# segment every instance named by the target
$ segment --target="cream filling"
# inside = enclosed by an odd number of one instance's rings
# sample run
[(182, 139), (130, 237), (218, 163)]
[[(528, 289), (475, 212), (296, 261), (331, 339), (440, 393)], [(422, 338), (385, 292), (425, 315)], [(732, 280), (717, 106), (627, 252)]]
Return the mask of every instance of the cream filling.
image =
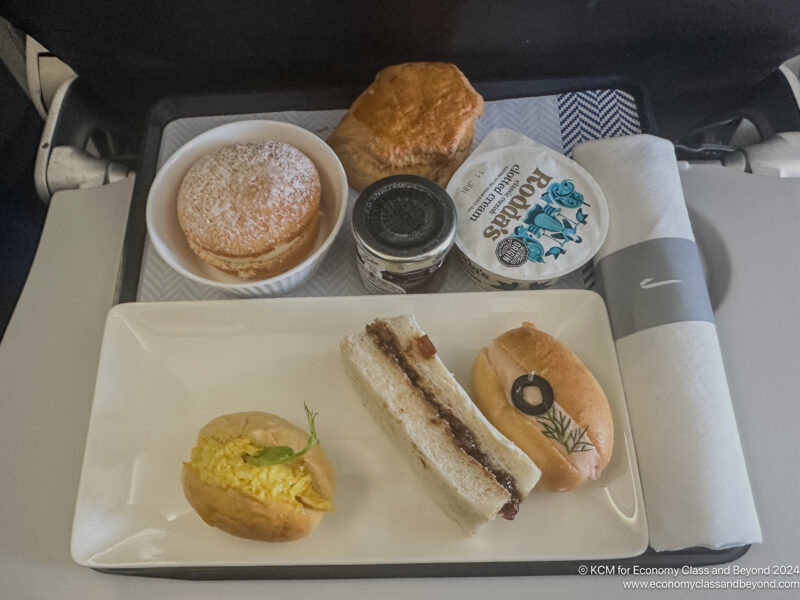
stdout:
[[(489, 364), (502, 382), (507, 400), (517, 413), (511, 398), (511, 388), (514, 382), (518, 377), (528, 374), (511, 355), (494, 342), (488, 349), (488, 356)], [(600, 474), (600, 455), (593, 446), (587, 450), (569, 453), (563, 444), (549, 437), (547, 438), (566, 459), (581, 473), (588, 478), (597, 479)], [(529, 387), (524, 390), (523, 394), (526, 401), (532, 404), (541, 403), (541, 393), (537, 390)], [(569, 417), (568, 413), (560, 406), (554, 396), (553, 409), (557, 415)], [(544, 428), (536, 416), (526, 415), (520, 412), (523, 417), (531, 420), (539, 430), (543, 432)], [(567, 430), (568, 434), (580, 428), (571, 417)]]
[(247, 265), (254, 262), (260, 262), (273, 259), (288, 251), (299, 242), (301, 236), (297, 236), (289, 242), (285, 242), (277, 245), (270, 250), (260, 255), (243, 257), (231, 257), (217, 254), (209, 253), (214, 255), (219, 260), (233, 266), (240, 266)]

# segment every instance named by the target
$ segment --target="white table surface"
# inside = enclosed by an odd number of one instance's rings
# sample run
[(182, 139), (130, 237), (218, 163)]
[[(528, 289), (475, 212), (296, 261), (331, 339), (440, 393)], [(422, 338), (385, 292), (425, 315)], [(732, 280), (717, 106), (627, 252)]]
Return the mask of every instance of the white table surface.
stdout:
[[(373, 598), (570, 597), (612, 598), (643, 596), (643, 591), (623, 591), (624, 576), (363, 580), (189, 582), (101, 574), (73, 564), (69, 552), (72, 519), (105, 314), (112, 304), (132, 180), (95, 190), (58, 193), (54, 196), (36, 259), (14, 315), (0, 346), (0, 589), (0, 598), (152, 598), (197, 599), (286, 597)], [(696, 218), (730, 241), (722, 252), (730, 268), (729, 284), (712, 288), (721, 342), (764, 539), (735, 564), (742, 568), (800, 564), (800, 451), (796, 433), (800, 419), (800, 200), (800, 180), (788, 181), (736, 174), (718, 167), (694, 167), (682, 173), (687, 200)], [(797, 591), (758, 592), (758, 597), (796, 597)], [(798, 577), (738, 577), (743, 580), (800, 581)], [(700, 249), (713, 253), (715, 235), (712, 230)], [(763, 211), (757, 199), (769, 197), (775, 210)], [(751, 597), (751, 592), (727, 590), (723, 597)], [(659, 596), (688, 597), (690, 591), (659, 592)], [(663, 582), (671, 577), (638, 577)], [(712, 261), (715, 270), (727, 268)], [(722, 576), (705, 579), (733, 580)]]

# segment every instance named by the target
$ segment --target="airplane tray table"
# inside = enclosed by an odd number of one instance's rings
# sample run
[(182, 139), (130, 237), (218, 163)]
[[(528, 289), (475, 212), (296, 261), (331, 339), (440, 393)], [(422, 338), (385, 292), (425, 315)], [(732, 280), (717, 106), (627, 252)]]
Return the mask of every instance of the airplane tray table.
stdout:
[[(158, 168), (183, 144), (203, 131), (228, 122), (258, 118), (292, 122), (326, 138), (361, 90), (354, 87), (318, 90), (301, 90), (241, 95), (168, 98), (157, 105), (151, 112), (142, 147), (123, 249), (122, 263), (117, 284), (116, 303), (233, 298), (224, 292), (189, 281), (170, 269), (153, 250), (146, 235), (145, 210), (148, 191)], [(656, 133), (645, 91), (628, 79), (604, 78), (573, 80), (494, 81), (474, 84), (486, 101), (485, 115), (476, 123), (475, 146), (495, 127), (509, 127), (569, 156), (575, 143), (590, 139), (640, 133)], [(626, 559), (573, 561), (435, 562), (403, 564), (176, 567), (97, 569), (104, 572), (184, 579), (247, 579), (486, 576), (565, 574), (584, 574), (583, 566), (616, 565), (651, 567), (702, 566), (732, 561), (744, 555), (749, 545), (720, 550), (693, 548), (671, 552), (656, 552), (650, 548), (638, 556)], [(295, 296), (350, 296), (367, 294), (359, 278), (347, 218), (332, 248), (317, 274), (290, 295)], [(455, 263), (449, 268), (442, 292), (480, 292)], [(554, 287), (591, 289), (595, 286), (591, 265), (579, 272), (563, 278)], [(350, 206), (358, 194), (350, 190)]]

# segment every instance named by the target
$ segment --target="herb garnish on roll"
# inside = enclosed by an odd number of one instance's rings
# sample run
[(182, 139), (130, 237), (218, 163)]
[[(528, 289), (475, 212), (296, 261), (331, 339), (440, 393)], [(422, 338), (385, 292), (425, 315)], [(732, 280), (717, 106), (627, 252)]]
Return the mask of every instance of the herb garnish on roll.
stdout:
[(185, 496), (191, 505), (208, 524), (237, 536), (266, 541), (290, 541), (306, 536), (318, 525), (324, 512), (333, 510), (334, 475), (330, 462), (318, 443), (315, 427), (316, 414), (305, 408), (311, 434), (307, 434), (282, 418), (264, 412), (241, 412), (217, 417), (200, 430), (190, 461), (183, 464), (182, 483)]

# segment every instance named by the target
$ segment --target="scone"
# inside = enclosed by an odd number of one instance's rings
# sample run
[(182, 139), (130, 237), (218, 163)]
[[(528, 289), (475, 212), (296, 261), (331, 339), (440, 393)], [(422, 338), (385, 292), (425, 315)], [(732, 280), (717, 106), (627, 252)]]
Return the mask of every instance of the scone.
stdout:
[(437, 62), (418, 62), (391, 66), (378, 73), (374, 81), (355, 101), (328, 141), (342, 162), (351, 188), (361, 191), (376, 180), (392, 175), (409, 174), (424, 176), (445, 187), (452, 175), (469, 154), (473, 138), (475, 121), (483, 112), (483, 99), (455, 65)]
[(259, 143), (240, 143), (227, 145), (203, 156), (190, 168), (180, 187), (177, 204), (178, 219), (190, 247), (203, 261), (216, 268), (244, 279), (267, 278), (286, 271), (303, 261), (312, 250), (319, 230), (321, 187), (319, 174), (313, 162), (297, 148), (282, 142), (267, 141)]

